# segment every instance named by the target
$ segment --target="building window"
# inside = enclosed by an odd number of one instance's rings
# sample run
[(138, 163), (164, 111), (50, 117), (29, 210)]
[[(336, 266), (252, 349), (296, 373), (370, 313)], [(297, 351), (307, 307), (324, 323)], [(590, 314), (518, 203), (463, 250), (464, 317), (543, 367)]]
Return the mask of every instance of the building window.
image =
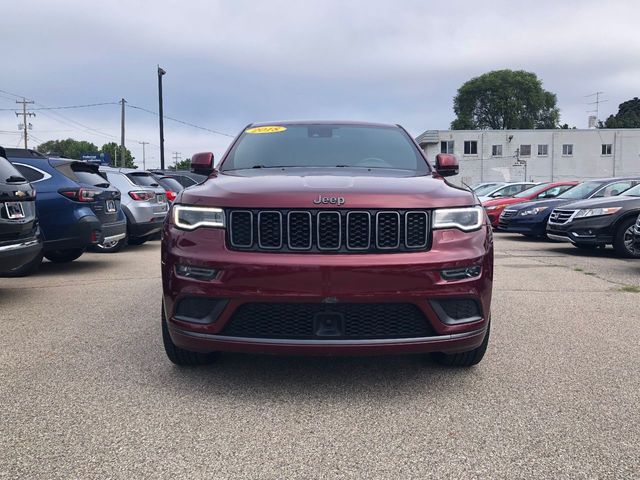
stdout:
[(454, 153), (454, 141), (450, 140), (451, 141), (441, 141), (441, 153), (452, 154)]
[(497, 157), (503, 156), (502, 155), (503, 152), (502, 147), (504, 146), (500, 145), (492, 145), (492, 156)]
[(538, 147), (538, 156), (548, 156), (548, 145), (546, 144), (539, 144)]
[(612, 155), (612, 144), (602, 144), (601, 147), (601, 153), (603, 156), (607, 156)]
[(562, 149), (562, 155), (565, 156), (572, 156), (573, 154), (573, 144), (563, 144)]
[(467, 155), (477, 155), (477, 141), (464, 141), (464, 154)]
[(529, 144), (527, 145), (520, 145), (520, 156), (524, 156), (527, 157), (531, 156), (531, 145)]

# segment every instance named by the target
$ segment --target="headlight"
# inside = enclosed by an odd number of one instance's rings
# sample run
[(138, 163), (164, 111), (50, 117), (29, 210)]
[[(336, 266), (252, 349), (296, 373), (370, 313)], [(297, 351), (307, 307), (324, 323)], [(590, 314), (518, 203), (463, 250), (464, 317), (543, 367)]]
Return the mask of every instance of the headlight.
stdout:
[(178, 205), (174, 205), (173, 210), (173, 220), (176, 227), (187, 230), (193, 230), (202, 227), (210, 227), (225, 228), (225, 217), (223, 209), (212, 207), (202, 207)]
[(495, 205), (493, 206), (486, 207), (484, 208), (488, 211), (491, 211), (506, 207), (506, 205)]
[(453, 228), (457, 228), (464, 231), (476, 230), (482, 226), (484, 218), (483, 208), (479, 206), (474, 207), (439, 209), (435, 210), (433, 220), (433, 229)]
[(537, 215), (547, 209), (549, 207), (534, 207), (536, 208), (531, 208), (520, 211), (518, 215), (523, 216)]
[(602, 208), (584, 209), (580, 210), (576, 213), (574, 218), (582, 218), (587, 217), (609, 215), (614, 214), (619, 211), (623, 207), (605, 207), (607, 208)]

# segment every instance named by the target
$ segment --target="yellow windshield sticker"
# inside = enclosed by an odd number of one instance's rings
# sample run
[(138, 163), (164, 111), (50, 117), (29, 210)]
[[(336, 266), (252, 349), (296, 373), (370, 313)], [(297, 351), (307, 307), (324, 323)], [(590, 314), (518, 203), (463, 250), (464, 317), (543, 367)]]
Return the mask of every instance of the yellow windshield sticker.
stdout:
[(246, 130), (246, 133), (257, 134), (261, 134), (281, 132), (287, 130), (287, 128), (282, 126), (262, 126), (260, 127), (256, 127), (250, 128)]

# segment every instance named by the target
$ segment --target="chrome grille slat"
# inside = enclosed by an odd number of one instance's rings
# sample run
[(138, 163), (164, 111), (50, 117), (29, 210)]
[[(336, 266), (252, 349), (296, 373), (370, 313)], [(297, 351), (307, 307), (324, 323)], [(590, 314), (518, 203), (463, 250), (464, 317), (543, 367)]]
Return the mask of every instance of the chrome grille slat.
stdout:
[(554, 209), (551, 214), (548, 221), (549, 223), (554, 224), (560, 225), (568, 223), (573, 217), (577, 211), (575, 210), (558, 209)]
[(429, 211), (405, 209), (398, 210), (384, 209), (262, 209), (252, 208), (250, 209), (228, 209), (227, 214), (228, 225), (227, 234), (227, 243), (230, 249), (246, 251), (290, 252), (295, 253), (313, 252), (329, 254), (334, 253), (393, 253), (429, 250), (431, 238), (431, 215)]

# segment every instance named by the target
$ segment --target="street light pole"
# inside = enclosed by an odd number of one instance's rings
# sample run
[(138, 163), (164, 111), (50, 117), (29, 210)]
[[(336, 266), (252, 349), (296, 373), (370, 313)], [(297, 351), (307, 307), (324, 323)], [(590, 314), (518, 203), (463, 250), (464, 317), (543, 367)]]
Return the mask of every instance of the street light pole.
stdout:
[(143, 141), (141, 142), (137, 142), (140, 143), (142, 145), (143, 157), (143, 170), (146, 170), (146, 161), (145, 150), (145, 146), (150, 143), (148, 142)]
[(163, 171), (165, 167), (164, 156), (164, 138), (163, 115), (163, 106), (162, 83), (162, 77), (167, 72), (158, 65), (157, 69), (158, 81), (159, 110), (159, 119), (160, 141), (160, 167)]

